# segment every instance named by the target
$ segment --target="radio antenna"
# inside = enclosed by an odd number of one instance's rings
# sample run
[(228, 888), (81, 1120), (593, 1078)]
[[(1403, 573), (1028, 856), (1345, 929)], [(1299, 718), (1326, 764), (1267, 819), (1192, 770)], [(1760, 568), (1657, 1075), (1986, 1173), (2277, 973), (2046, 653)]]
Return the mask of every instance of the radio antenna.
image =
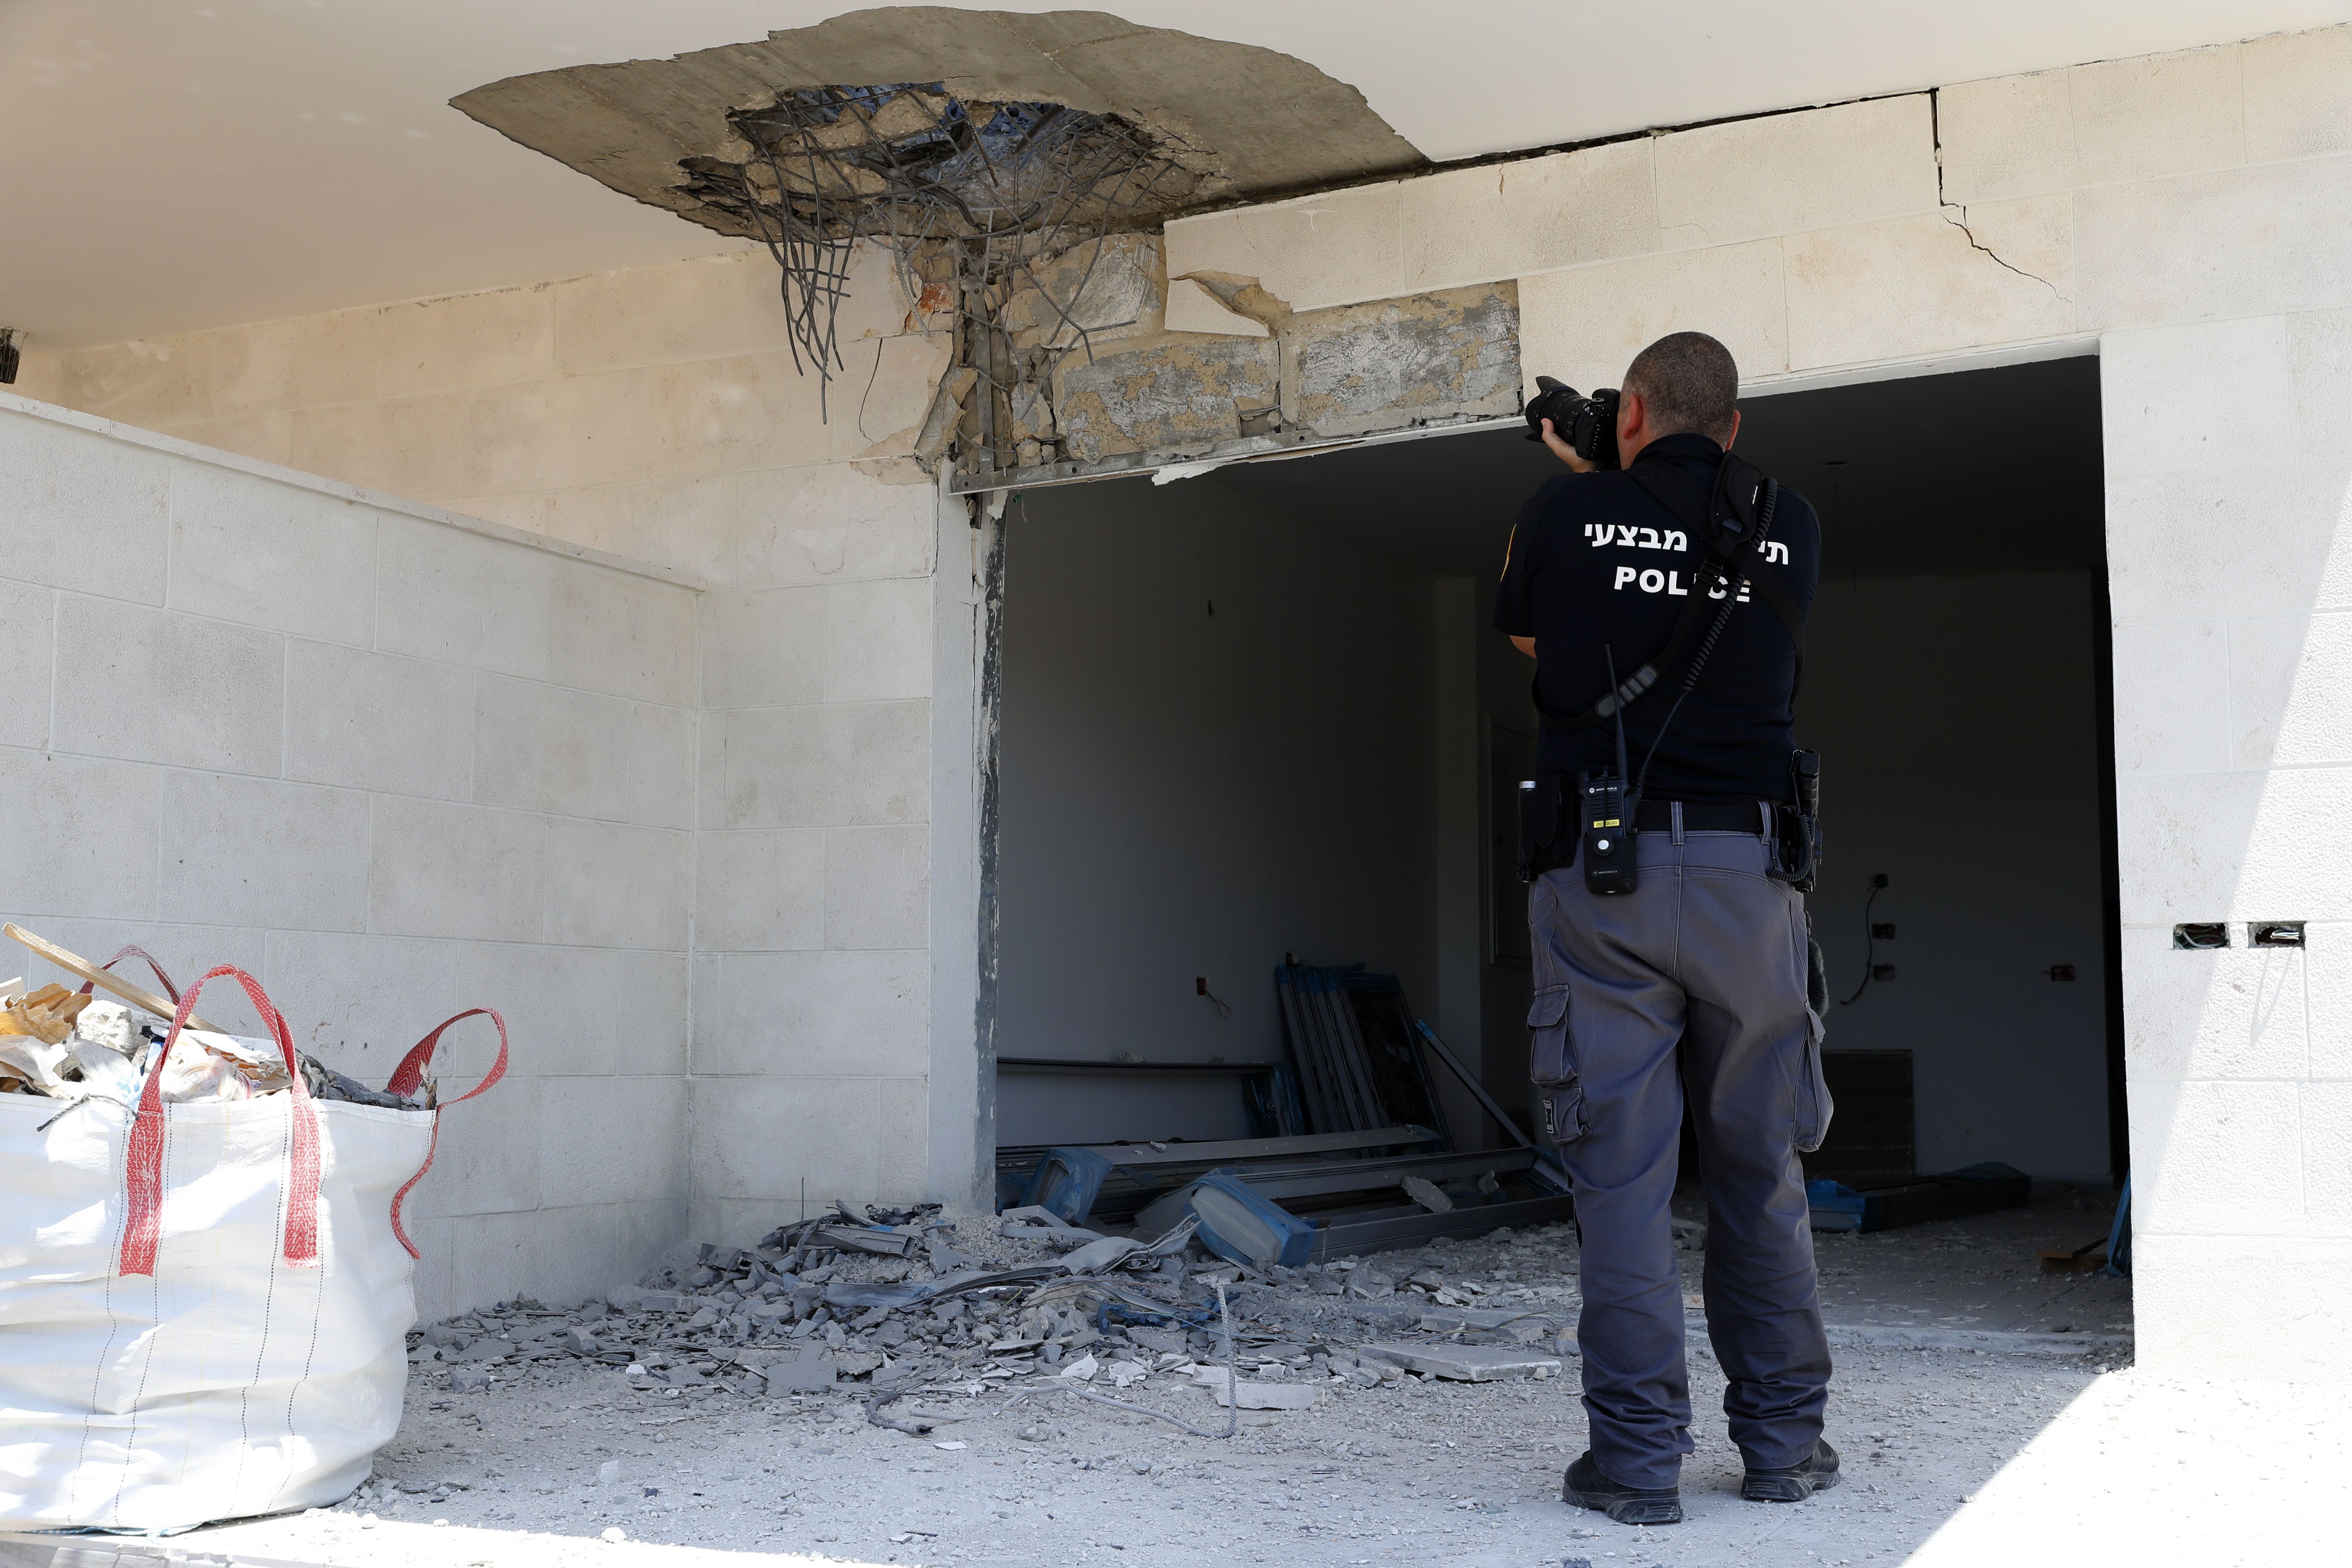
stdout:
[(1624, 697), (1618, 688), (1613, 661), (1613, 647), (1604, 644), (1604, 658), (1612, 690), (1616, 700), (1615, 728), (1616, 771), (1619, 779), (1630, 784), (1623, 719)]

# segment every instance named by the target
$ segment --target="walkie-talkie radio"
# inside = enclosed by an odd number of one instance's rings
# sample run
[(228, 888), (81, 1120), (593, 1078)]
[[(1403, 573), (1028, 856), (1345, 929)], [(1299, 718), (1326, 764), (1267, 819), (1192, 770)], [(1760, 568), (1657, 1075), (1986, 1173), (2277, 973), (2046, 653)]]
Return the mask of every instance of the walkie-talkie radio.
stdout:
[(1582, 773), (1579, 780), (1579, 795), (1582, 813), (1580, 850), (1587, 889), (1596, 895), (1627, 894), (1635, 890), (1637, 877), (1634, 851), (1635, 834), (1625, 779), (1607, 773)]

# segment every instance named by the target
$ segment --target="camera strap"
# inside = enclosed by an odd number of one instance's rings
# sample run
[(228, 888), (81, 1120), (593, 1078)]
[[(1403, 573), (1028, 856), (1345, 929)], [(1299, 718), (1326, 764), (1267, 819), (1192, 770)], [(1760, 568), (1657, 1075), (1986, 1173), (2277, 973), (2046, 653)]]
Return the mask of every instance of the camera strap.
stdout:
[[(1536, 704), (1544, 720), (1563, 730), (1579, 730), (1606, 721), (1651, 689), (1676, 662), (1715, 609), (1748, 584), (1773, 610), (1796, 646), (1798, 681), (1802, 682), (1804, 613), (1784, 580), (1769, 565), (1742, 559), (1763, 552), (1773, 510), (1767, 498), (1772, 482), (1753, 465), (1727, 452), (1718, 464), (1713, 487), (1706, 487), (1668, 462), (1637, 463), (1625, 472), (1660, 502), (1706, 548), (1692, 586), (1664, 649), (1579, 714), (1560, 714), (1543, 704), (1538, 679)], [(1685, 678), (1691, 680), (1714, 646), (1712, 637), (1696, 656)]]

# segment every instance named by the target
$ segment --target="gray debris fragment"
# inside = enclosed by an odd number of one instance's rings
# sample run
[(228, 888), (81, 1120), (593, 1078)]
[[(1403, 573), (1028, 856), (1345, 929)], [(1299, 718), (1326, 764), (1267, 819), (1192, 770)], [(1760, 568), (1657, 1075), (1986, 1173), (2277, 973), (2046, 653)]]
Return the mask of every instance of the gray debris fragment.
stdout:
[(1085, 1245), (1066, 1254), (1061, 1260), (1064, 1268), (1072, 1274), (1090, 1274), (1110, 1267), (1130, 1254), (1145, 1250), (1143, 1245), (1129, 1237), (1109, 1237)]
[(1364, 1353), (1391, 1361), (1411, 1370), (1443, 1378), (1460, 1381), (1492, 1381), (1508, 1378), (1552, 1375), (1562, 1364), (1557, 1357), (1512, 1347), (1394, 1342), (1381, 1342), (1361, 1347)]
[(1418, 1205), (1433, 1213), (1451, 1213), (1454, 1206), (1453, 1200), (1433, 1184), (1422, 1177), (1407, 1176), (1402, 1184), (1406, 1194)]

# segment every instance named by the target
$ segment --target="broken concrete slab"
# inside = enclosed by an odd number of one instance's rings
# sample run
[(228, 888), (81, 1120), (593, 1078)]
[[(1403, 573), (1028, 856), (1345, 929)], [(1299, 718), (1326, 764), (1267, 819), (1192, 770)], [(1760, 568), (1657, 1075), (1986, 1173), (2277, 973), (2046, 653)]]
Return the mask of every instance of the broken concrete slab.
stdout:
[(1070, 458), (1085, 463), (1124, 453), (1198, 453), (1243, 436), (1244, 415), (1277, 406), (1281, 354), (1273, 341), (1187, 335), (1163, 338), (1115, 353), (1066, 361), (1055, 376), (1054, 400)]
[(1559, 1358), (1511, 1347), (1398, 1342), (1391, 1341), (1363, 1345), (1360, 1354), (1387, 1360), (1413, 1372), (1456, 1381), (1481, 1382), (1526, 1377), (1547, 1377), (1559, 1372), (1562, 1364)]
[(1315, 1384), (1267, 1383), (1229, 1378), (1225, 1368), (1196, 1368), (1194, 1380), (1219, 1405), (1235, 1405), (1243, 1409), (1273, 1410), (1306, 1410), (1314, 1408), (1319, 1398), (1319, 1388)]
[(1451, 1332), (1463, 1330), (1487, 1331), (1513, 1331), (1524, 1328), (1529, 1332), (1517, 1335), (1524, 1340), (1570, 1326), (1576, 1314), (1574, 1310), (1458, 1308), (1436, 1308), (1420, 1313), (1417, 1326), (1433, 1332)]
[(1519, 410), (1518, 308), (1516, 284), (1505, 283), (1295, 315), (1283, 331), (1283, 418), (1325, 437), (1350, 435), (1436, 421), (1509, 417)]
[(617, 1288), (607, 1293), (609, 1305), (623, 1310), (644, 1310), (675, 1312), (685, 1310), (695, 1300), (674, 1290), (632, 1288)]
[(1273, 334), (1265, 323), (1235, 311), (1195, 279), (1176, 279), (1169, 284), (1164, 320), (1167, 331), (1266, 339)]
[(814, 1350), (803, 1350), (797, 1354), (771, 1361), (763, 1371), (768, 1393), (772, 1394), (823, 1392), (832, 1390), (836, 1384), (836, 1365), (832, 1358)]

